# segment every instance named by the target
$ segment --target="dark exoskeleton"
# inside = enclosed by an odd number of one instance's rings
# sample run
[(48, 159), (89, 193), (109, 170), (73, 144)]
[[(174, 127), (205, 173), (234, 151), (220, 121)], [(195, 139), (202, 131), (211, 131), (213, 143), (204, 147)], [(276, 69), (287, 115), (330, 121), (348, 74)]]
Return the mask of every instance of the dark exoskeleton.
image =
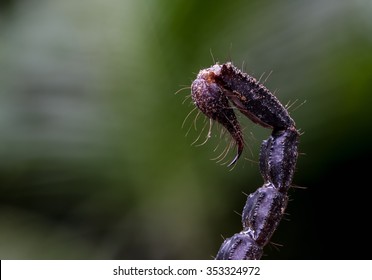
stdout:
[(248, 196), (242, 215), (243, 230), (224, 241), (217, 254), (216, 259), (242, 260), (249, 259), (260, 259), (263, 253), (263, 248), (267, 244), (282, 218), (288, 202), (287, 192), (291, 185), (298, 154), (297, 150), (299, 137), (299, 133), (296, 129), (295, 124), (286, 109), (268, 89), (254, 78), (242, 72), (230, 63), (226, 63), (221, 65), (217, 64), (207, 69), (201, 70), (192, 85), (192, 98), (196, 106), (208, 117), (222, 124), (231, 135), (236, 144), (237, 154), (230, 164), (235, 164), (244, 150), (244, 141), (241, 128), (234, 112), (233, 106), (252, 121), (264, 127), (273, 129), (269, 138), (262, 143), (259, 162), (260, 171), (264, 181), (264, 185)]

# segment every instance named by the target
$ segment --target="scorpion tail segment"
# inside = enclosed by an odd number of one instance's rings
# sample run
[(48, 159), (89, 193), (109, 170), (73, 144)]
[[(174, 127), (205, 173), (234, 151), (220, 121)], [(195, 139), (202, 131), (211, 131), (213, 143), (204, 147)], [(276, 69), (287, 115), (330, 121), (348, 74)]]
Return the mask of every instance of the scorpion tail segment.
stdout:
[(223, 89), (215, 83), (214, 76), (215, 78), (215, 72), (210, 69), (205, 69), (200, 72), (192, 84), (191, 88), (192, 92), (191, 95), (195, 105), (197, 106), (199, 110), (209, 118), (214, 120), (221, 124), (230, 134), (236, 143), (237, 149), (237, 154), (230, 164), (227, 166), (231, 166), (236, 163), (243, 151), (244, 147), (244, 141), (241, 128), (239, 124), (236, 116), (232, 107), (230, 106), (229, 101)]
[(248, 232), (242, 232), (236, 234), (229, 238), (225, 240), (218, 252), (215, 260), (251, 260), (260, 259), (263, 253), (262, 247), (258, 246), (252, 238)]
[(295, 169), (298, 154), (297, 150), (299, 134), (295, 127), (291, 126), (285, 130), (274, 130), (272, 134), (268, 139), (264, 141), (261, 147), (260, 158), (260, 171), (265, 183), (271, 183), (280, 193), (286, 193), (291, 185), (292, 180)]
[(244, 231), (248, 231), (252, 232), (252, 236), (258, 245), (264, 247), (269, 241), (280, 221), (284, 213), (284, 209), (287, 207), (288, 197), (284, 194), (280, 193), (273, 184), (269, 183), (258, 189), (252, 194), (248, 196), (246, 203), (242, 212), (242, 222)]
[(271, 137), (272, 137), (273, 141), (271, 142), (271, 146), (268, 158), (268, 165), (267, 174), (271, 181), (280, 192), (286, 193), (291, 185), (292, 180), (295, 169), (298, 153), (297, 151), (299, 134), (297, 130), (293, 126), (283, 131), (274, 131)]
[(222, 87), (232, 93), (229, 97), (232, 103), (236, 106), (238, 110), (252, 121), (264, 127), (271, 128), (286, 128), (294, 125), (294, 122), (283, 105), (279, 101), (267, 88), (256, 80), (256, 79), (241, 71), (230, 63), (227, 63), (220, 66), (219, 71), (216, 71), (216, 79)]

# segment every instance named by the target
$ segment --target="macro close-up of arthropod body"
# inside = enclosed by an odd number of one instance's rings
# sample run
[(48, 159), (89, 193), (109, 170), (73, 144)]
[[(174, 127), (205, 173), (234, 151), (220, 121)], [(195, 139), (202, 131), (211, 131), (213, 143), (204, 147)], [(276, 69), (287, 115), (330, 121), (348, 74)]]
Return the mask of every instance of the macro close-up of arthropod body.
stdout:
[(288, 200), (287, 192), (291, 185), (298, 154), (299, 133), (287, 110), (279, 101), (262, 83), (235, 67), (231, 62), (223, 64), (216, 64), (209, 68), (201, 70), (192, 84), (191, 89), (192, 100), (198, 109), (210, 119), (216, 121), (226, 129), (233, 139), (237, 149), (236, 155), (229, 165), (234, 165), (242, 154), (245, 145), (241, 126), (235, 113), (236, 109), (253, 122), (267, 128), (272, 129), (272, 134), (262, 143), (259, 161), (260, 172), (265, 183), (248, 197), (242, 212), (242, 231), (225, 240), (216, 255), (216, 259), (260, 259), (263, 253), (263, 249), (268, 243), (282, 218), (286, 208)]

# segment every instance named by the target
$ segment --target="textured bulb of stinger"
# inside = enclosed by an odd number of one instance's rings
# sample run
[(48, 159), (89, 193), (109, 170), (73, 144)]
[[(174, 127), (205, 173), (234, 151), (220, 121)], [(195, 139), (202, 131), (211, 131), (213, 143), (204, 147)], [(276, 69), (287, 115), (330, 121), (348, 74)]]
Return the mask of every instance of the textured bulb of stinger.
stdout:
[(230, 105), (228, 99), (222, 89), (215, 83), (214, 76), (215, 78), (214, 68), (211, 68), (200, 71), (197, 77), (192, 84), (191, 88), (192, 92), (192, 98), (195, 104), (201, 112), (205, 114), (209, 118), (214, 120), (221, 124), (231, 135), (235, 142), (237, 147), (237, 153), (235, 157), (229, 165), (230, 166), (234, 164), (239, 158), (243, 151), (244, 146), (244, 142), (241, 129), (233, 109)]

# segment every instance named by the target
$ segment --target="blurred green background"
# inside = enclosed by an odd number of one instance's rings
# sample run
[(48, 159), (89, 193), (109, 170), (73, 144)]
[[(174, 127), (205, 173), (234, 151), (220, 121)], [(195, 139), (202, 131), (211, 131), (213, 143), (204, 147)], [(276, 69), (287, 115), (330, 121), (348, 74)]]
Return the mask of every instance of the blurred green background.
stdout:
[(219, 129), (215, 129), (211, 141), (200, 147), (191, 146), (203, 127), (203, 117), (197, 120), (197, 132), (194, 128), (185, 136), (195, 117), (196, 111), (181, 125), (193, 107), (190, 102), (188, 89), (177, 91), (190, 85), (199, 70), (211, 66), (214, 60), (222, 63), (229, 60), (255, 77), (268, 78), (265, 84), (284, 104), (296, 102), (289, 111), (303, 133), (299, 150), (305, 154), (299, 158), (294, 183), (307, 189), (291, 189), (287, 216), (265, 250), (265, 259), (370, 259), (371, 251), (369, 223), (372, 212), (369, 199), (371, 147), (370, 143), (372, 68), (372, 0), (260, 1), (170, 1), (70, 0), (60, 1), (38, 0), (7, 0), (0, 3), (0, 259), (212, 259), (224, 239), (241, 230), (239, 214), (245, 203), (245, 193), (250, 193), (262, 185), (257, 160), (261, 143), (271, 132), (244, 120), (246, 140), (249, 147), (233, 171), (212, 161), (226, 144), (222, 141), (217, 152)]

